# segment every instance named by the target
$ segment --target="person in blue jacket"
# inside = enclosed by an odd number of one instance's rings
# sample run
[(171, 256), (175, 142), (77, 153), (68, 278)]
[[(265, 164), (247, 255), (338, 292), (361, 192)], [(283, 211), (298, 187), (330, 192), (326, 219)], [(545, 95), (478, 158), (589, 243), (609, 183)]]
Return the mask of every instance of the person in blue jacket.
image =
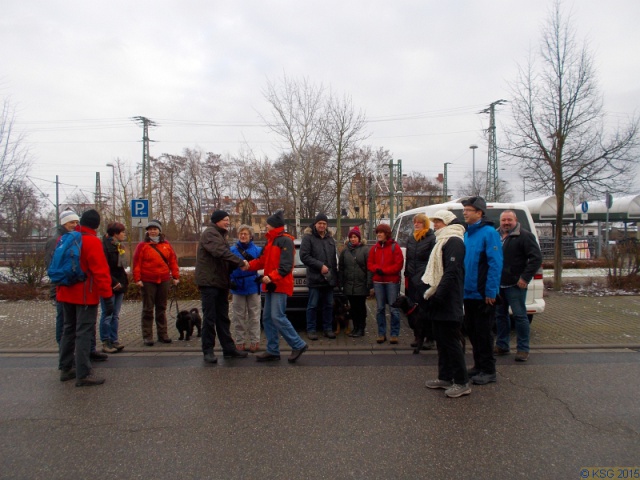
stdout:
[[(261, 309), (260, 290), (260, 284), (256, 282), (258, 274), (254, 271), (246, 271), (236, 268), (230, 275), (232, 299), (231, 310), (235, 333), (235, 341), (237, 350), (248, 350), (253, 353), (257, 352), (260, 347), (260, 313)], [(250, 261), (259, 257), (262, 249), (253, 243), (253, 227), (243, 224), (238, 229), (239, 240), (231, 249), (232, 253), (241, 258)]]
[(496, 302), (499, 298), (499, 291), (503, 260), (501, 239), (492, 222), (485, 219), (486, 203), (482, 197), (469, 197), (461, 202), (463, 206), (463, 216), (468, 227), (464, 237), (465, 248), (464, 315), (464, 324), (466, 332), (472, 345), (474, 364), (468, 373), (473, 384), (484, 385), (496, 381), (495, 358), (493, 352), (493, 328), (495, 321)]

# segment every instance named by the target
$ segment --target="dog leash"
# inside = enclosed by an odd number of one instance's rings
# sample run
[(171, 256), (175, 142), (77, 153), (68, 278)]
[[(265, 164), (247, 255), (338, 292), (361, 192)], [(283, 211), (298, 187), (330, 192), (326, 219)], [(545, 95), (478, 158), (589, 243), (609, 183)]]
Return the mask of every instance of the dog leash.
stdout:
[(177, 296), (177, 289), (175, 285), (173, 285), (170, 287), (173, 293), (169, 307), (169, 311), (171, 311), (172, 306), (175, 300), (176, 308), (176, 319), (178, 318), (179, 314), (179, 308)]

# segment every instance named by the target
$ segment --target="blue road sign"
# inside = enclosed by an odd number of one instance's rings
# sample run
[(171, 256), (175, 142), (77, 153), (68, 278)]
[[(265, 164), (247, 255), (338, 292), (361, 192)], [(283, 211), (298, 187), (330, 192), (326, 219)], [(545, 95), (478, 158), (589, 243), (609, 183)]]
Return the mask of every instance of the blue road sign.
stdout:
[(132, 199), (131, 202), (131, 210), (133, 218), (148, 218), (149, 210), (149, 201), (146, 199)]
[(588, 211), (588, 203), (587, 201), (583, 201), (581, 205), (581, 208), (583, 213), (587, 213)]

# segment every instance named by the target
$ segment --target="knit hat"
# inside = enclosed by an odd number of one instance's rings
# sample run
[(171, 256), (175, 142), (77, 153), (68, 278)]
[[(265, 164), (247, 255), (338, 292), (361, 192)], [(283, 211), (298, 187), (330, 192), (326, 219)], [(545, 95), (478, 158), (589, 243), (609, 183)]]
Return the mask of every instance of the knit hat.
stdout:
[(229, 215), (226, 211), (222, 210), (217, 210), (212, 213), (211, 218), (211, 223), (216, 224), (222, 220), (227, 217), (229, 217)]
[(435, 213), (435, 214), (431, 216), (431, 219), (438, 219), (440, 220), (448, 226), (451, 222), (457, 218), (455, 214), (448, 210), (440, 210)]
[(74, 211), (70, 210), (66, 210), (61, 213), (59, 217), (60, 225), (63, 225), (69, 222), (75, 221), (79, 221), (80, 219), (76, 213)]
[(360, 240), (362, 239), (361, 234), (361, 233), (358, 226), (354, 226), (348, 233), (347, 239), (348, 237), (349, 239), (352, 235), (356, 235), (359, 239)]
[(150, 221), (149, 220), (148, 224), (145, 229), (146, 230), (153, 227), (158, 228), (161, 233), (162, 231), (162, 226), (160, 221), (156, 219), (154, 219)]
[(328, 218), (326, 214), (322, 213), (320, 213), (315, 217), (314, 224), (315, 224), (321, 221), (328, 222)]
[(267, 218), (267, 224), (268, 224), (274, 228), (277, 228), (285, 226), (283, 211), (281, 210), (276, 211), (274, 214)]
[(463, 206), (471, 206), (477, 210), (481, 210), (485, 215), (487, 208), (485, 199), (479, 196), (475, 197), (470, 197), (461, 201)]
[(84, 226), (89, 228), (95, 230), (99, 227), (100, 223), (100, 215), (95, 209), (91, 209), (84, 212), (80, 218), (79, 222), (81, 226)]
[(388, 224), (384, 224), (382, 223), (377, 226), (376, 225), (375, 233), (377, 233), (382, 232), (386, 234), (387, 238), (391, 238), (391, 228)]

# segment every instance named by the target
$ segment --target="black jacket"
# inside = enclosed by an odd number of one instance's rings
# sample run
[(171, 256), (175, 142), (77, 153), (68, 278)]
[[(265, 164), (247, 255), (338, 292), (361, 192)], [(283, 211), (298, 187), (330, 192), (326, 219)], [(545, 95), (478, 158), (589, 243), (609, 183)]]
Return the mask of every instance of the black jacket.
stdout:
[(230, 274), (235, 268), (240, 267), (244, 264), (244, 260), (232, 253), (226, 239), (227, 235), (227, 231), (218, 227), (217, 225), (212, 225), (205, 229), (201, 236), (198, 246), (197, 253), (195, 271), (195, 282), (200, 287), (214, 287), (222, 289), (230, 289)]
[[(307, 268), (307, 283), (308, 287), (316, 288), (323, 287), (334, 287), (338, 284), (337, 271), (337, 254), (335, 240), (328, 231), (323, 238), (319, 235), (314, 224), (310, 233), (304, 235), (301, 242), (300, 253), (300, 258), (302, 262)], [(322, 265), (326, 265), (329, 269), (329, 273), (326, 277), (321, 272)]]
[(373, 288), (372, 273), (368, 271), (367, 266), (369, 247), (359, 243), (355, 248), (348, 244), (340, 254), (339, 259), (339, 272), (340, 284), (345, 295), (354, 296), (367, 296), (371, 288)]
[(125, 268), (121, 266), (118, 266), (119, 253), (117, 247), (112, 242), (112, 237), (105, 235), (102, 240), (103, 242), (103, 249), (108, 263), (112, 281), (112, 288), (120, 282), (122, 289), (118, 292), (126, 292), (129, 283), (127, 274)]
[(407, 294), (413, 301), (423, 301), (423, 295), (426, 290), (426, 286), (421, 279), (425, 272), (431, 252), (436, 242), (436, 238), (434, 232), (430, 231), (417, 242), (412, 233), (407, 242), (405, 256), (405, 268), (404, 273), (405, 279), (408, 279), (408, 289)]
[(451, 321), (462, 322), (463, 317), (464, 287), (464, 280), (465, 270), (464, 266), (465, 248), (464, 241), (460, 238), (455, 237), (449, 239), (442, 249), (443, 272), (443, 276), (434, 295), (430, 297), (427, 303), (427, 308), (431, 319), (435, 321)]
[(514, 229), (503, 241), (503, 265), (500, 286), (512, 286), (516, 284), (520, 278), (529, 283), (542, 264), (542, 256), (540, 248), (535, 237), (532, 233), (525, 229), (518, 223)]

